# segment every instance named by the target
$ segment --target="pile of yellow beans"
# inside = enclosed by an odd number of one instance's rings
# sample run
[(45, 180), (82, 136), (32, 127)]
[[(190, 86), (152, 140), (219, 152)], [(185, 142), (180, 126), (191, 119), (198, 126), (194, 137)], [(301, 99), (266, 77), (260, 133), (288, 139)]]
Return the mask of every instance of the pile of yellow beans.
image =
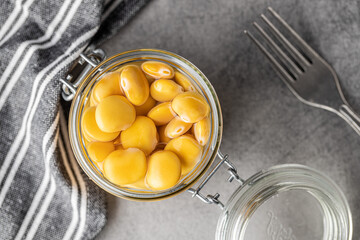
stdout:
[(201, 159), (203, 148), (209, 140), (211, 128), (210, 113), (210, 108), (204, 97), (198, 93), (188, 78), (165, 63), (157, 61), (145, 61), (125, 65), (115, 71), (105, 74), (94, 86), (89, 96), (89, 100), (83, 112), (81, 120), (81, 130), (88, 154), (91, 159), (98, 167), (106, 178), (113, 183), (120, 186), (140, 189), (165, 190), (175, 186), (183, 176), (189, 173)]

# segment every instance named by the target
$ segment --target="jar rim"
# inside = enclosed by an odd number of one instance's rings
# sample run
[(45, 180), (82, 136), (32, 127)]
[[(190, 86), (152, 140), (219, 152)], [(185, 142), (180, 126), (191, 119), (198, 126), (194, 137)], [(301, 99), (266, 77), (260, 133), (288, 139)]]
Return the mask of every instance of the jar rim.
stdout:
[[(334, 229), (324, 228), (324, 236), (333, 236), (335, 237), (325, 239), (351, 240), (353, 228), (350, 207), (344, 194), (336, 183), (322, 173), (312, 168), (298, 164), (283, 164), (274, 166), (266, 170), (260, 171), (249, 178), (233, 192), (226, 204), (218, 220), (215, 239), (219, 240), (236, 239), (244, 239), (248, 224), (256, 210), (264, 204), (270, 199), (280, 194), (294, 190), (302, 190), (309, 193), (318, 201), (327, 201), (326, 204), (319, 204), (327, 210), (337, 213), (329, 215), (323, 214), (324, 221), (333, 221), (336, 226), (337, 232), (333, 234)], [(320, 195), (325, 197), (320, 199)]]
[[(73, 99), (70, 110), (68, 127), (69, 131), (70, 141), (75, 157), (77, 161), (85, 173), (100, 187), (111, 194), (125, 199), (139, 201), (150, 201), (159, 200), (172, 197), (188, 189), (200, 179), (205, 174), (212, 164), (219, 148), (222, 137), (222, 116), (220, 104), (215, 91), (209, 80), (206, 77), (196, 66), (186, 59), (176, 54), (167, 51), (155, 49), (136, 49), (114, 55), (103, 61), (87, 74), (84, 79), (80, 84)], [(148, 56), (153, 56), (165, 61), (175, 64), (188, 74), (191, 73), (191, 78), (196, 81), (209, 103), (212, 110), (212, 132), (210, 138), (210, 142), (207, 147), (206, 162), (203, 158), (195, 168), (196, 174), (190, 175), (188, 182), (181, 184), (175, 188), (159, 193), (154, 193), (144, 194), (140, 192), (130, 192), (124, 188), (116, 186), (100, 176), (98, 171), (96, 171), (89, 160), (88, 156), (84, 156), (84, 151), (87, 154), (83, 146), (81, 146), (81, 135), (79, 129), (79, 121), (86, 94), (89, 90), (88, 86), (96, 82), (96, 77), (99, 73), (103, 74), (115, 64), (121, 61), (125, 62), (135, 58), (144, 60), (153, 59)]]

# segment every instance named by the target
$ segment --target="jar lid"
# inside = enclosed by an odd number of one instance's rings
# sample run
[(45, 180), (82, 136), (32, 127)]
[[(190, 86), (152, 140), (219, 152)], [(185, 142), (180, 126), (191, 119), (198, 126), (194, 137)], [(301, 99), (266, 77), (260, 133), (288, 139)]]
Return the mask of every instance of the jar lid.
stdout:
[(351, 215), (347, 201), (339, 187), (333, 181), (316, 170), (305, 166), (294, 164), (287, 164), (273, 167), (265, 171), (262, 171), (254, 175), (247, 180), (234, 192), (225, 206), (223, 211), (218, 221), (216, 233), (216, 239), (222, 240), (239, 239), (253, 239), (290, 240), (329, 239), (343, 240), (351, 239), (352, 235), (352, 224)]

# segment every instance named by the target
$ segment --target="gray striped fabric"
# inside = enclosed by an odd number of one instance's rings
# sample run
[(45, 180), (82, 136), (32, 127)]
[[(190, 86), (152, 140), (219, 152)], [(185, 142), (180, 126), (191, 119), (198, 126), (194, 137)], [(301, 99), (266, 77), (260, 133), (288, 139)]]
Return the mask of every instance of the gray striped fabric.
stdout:
[(69, 67), (90, 42), (97, 44), (111, 36), (133, 16), (148, 1), (144, 0), (129, 1), (125, 0), (63, 0), (59, 1), (27, 0), (1, 0), (0, 5), (0, 239), (93, 239), (106, 223), (105, 193), (98, 188), (83, 174), (71, 152), (66, 126), (66, 117), (60, 105), (60, 85), (58, 79), (66, 74)]

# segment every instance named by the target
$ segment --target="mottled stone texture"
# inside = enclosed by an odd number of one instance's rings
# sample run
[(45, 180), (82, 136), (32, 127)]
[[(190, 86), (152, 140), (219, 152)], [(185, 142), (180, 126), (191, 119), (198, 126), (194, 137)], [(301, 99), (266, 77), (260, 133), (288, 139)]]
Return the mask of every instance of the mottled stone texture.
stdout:
[[(257, 171), (280, 163), (301, 163), (315, 168), (330, 176), (343, 190), (350, 203), (354, 220), (354, 239), (360, 239), (359, 223), (360, 219), (360, 137), (341, 119), (332, 113), (309, 107), (299, 102), (284, 85), (258, 50), (243, 34), (243, 30), (251, 28), (252, 20), (262, 21), (257, 17), (270, 5), (283, 16), (300, 35), (333, 66), (338, 74), (346, 96), (354, 108), (360, 113), (360, 6), (357, 0), (338, 1), (334, 0), (285, 0), (268, 1), (260, 0), (188, 0), (182, 1), (154, 0), (129, 24), (114, 38), (102, 45), (110, 55), (130, 49), (143, 48), (160, 48), (180, 54), (198, 66), (211, 81), (216, 90), (222, 106), (224, 122), (224, 134), (221, 148), (223, 152), (228, 153), (238, 168), (241, 176), (248, 177)], [(191, 197), (187, 192), (168, 200), (152, 203), (129, 202), (109, 196), (109, 222), (97, 239), (213, 239), (220, 210), (215, 206), (206, 205)], [(218, 173), (207, 189), (211, 193), (220, 191), (224, 200), (235, 188), (234, 184), (225, 183), (225, 173)]]

